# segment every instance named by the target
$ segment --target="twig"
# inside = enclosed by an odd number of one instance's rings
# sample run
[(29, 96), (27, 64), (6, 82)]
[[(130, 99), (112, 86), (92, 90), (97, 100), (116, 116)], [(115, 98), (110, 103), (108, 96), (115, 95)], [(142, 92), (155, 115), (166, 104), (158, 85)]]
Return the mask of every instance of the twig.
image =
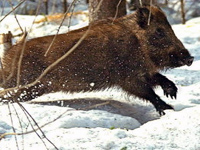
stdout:
[[(49, 140), (39, 126), (35, 120), (32, 116), (25, 108), (20, 102), (17, 102), (17, 103), (24, 112), (24, 114), (25, 114), (27, 118), (30, 123), (31, 126), (33, 130), (36, 134), (41, 140), (45, 146), (46, 148), (47, 149), (48, 149), (45, 143), (42, 138), (44, 138), (57, 150), (59, 150), (52, 141)], [(37, 127), (38, 129), (41, 133), (43, 137), (40, 136), (36, 131), (36, 130), (31, 123), (30, 118), (29, 120), (29, 116), (31, 119)]]
[[(28, 87), (33, 86), (39, 82), (37, 81), (40, 81), (50, 70), (60, 62), (71, 54), (82, 42), (86, 37), (88, 34), (90, 30), (91, 26), (92, 25), (89, 25), (87, 30), (84, 34), (72, 48), (65, 54), (59, 58), (53, 63), (47, 67), (41, 75), (33, 82), (29, 84), (28, 84), (25, 86), (23, 87)], [(94, 10), (97, 11), (100, 7), (101, 5), (103, 0), (101, 0), (98, 5), (96, 9)]]
[[(86, 37), (88, 34), (90, 30), (91, 26), (89, 25), (87, 30), (84, 34), (79, 40), (68, 52), (58, 59), (44, 70), (44, 72), (33, 82), (29, 84), (21, 86), (22, 87), (18, 87), (18, 86), (13, 88), (9, 88), (4, 90), (0, 92), (1, 95), (7, 93), (9, 91), (15, 90), (19, 90), (23, 88), (27, 88), (33, 86), (39, 82), (49, 71), (61, 61), (71, 54), (81, 43)], [(27, 117), (27, 118), (31, 124), (30, 118), (29, 120), (29, 116), (33, 122), (34, 122), (38, 129), (42, 134), (42, 135), (50, 144), (54, 146), (54, 148), (58, 150), (58, 148), (46, 137), (44, 133), (39, 126), (35, 120), (30, 114), (22, 105), (22, 103), (21, 105), (17, 99), (15, 101), (20, 107), (24, 112)], [(32, 124), (31, 125), (31, 126), (33, 130), (41, 140), (45, 146), (46, 146), (46, 145), (39, 134), (36, 132), (36, 128), (35, 130)], [(98, 7), (94, 10), (96, 11), (98, 10), (103, 0), (101, 0), (99, 4), (98, 3)], [(11, 133), (14, 135), (17, 133)], [(9, 134), (4, 134), (7, 135)], [(1, 137), (3, 137), (2, 135)]]
[(36, 129), (30, 131), (18, 133), (5, 133), (0, 136), (0, 139), (4, 138), (5, 136), (12, 135), (22, 135), (29, 134), (35, 132), (40, 129), (54, 122), (60, 118), (69, 111), (71, 110), (67, 110), (61, 114), (57, 117), (51, 121), (48, 122), (41, 126)]
[(122, 0), (120, 0), (117, 5), (116, 10), (116, 12), (112, 22), (113, 25), (113, 23), (116, 19), (118, 14), (119, 8), (120, 3), (121, 5)]
[(27, 0), (24, 0), (22, 1), (15, 7), (8, 13), (0, 20), (0, 23), (2, 21), (10, 14), (22, 4)]
[(150, 10), (148, 18), (148, 25), (150, 25), (151, 16), (152, 10), (151, 11), (152, 4), (152, 0), (150, 0), (150, 7), (149, 5), (150, 9)]
[(5, 133), (0, 135), (0, 140), (4, 138), (5, 136), (12, 135), (18, 135), (18, 133)]
[(141, 8), (143, 5), (142, 0), (139, 0), (140, 6)]
[[(16, 133), (16, 129), (15, 131), (13, 120), (11, 111), (10, 106), (8, 101), (8, 106), (7, 104), (8, 107), (10, 118), (12, 126), (13, 132)], [(19, 145), (18, 144), (16, 134), (15, 136), (16, 146), (18, 150), (19, 150)]]
[[(12, 106), (18, 119), (20, 125), (21, 131), (23, 134), (23, 127), (18, 113), (14, 105), (13, 104), (12, 102)], [(23, 140), (22, 145), (24, 150), (24, 136), (22, 133), (22, 137)], [(9, 103), (8, 102), (8, 104), (9, 104)]]
[(65, 54), (58, 59), (53, 63), (47, 67), (41, 75), (33, 82), (29, 84), (28, 83), (26, 87), (34, 86), (34, 85), (38, 83), (38, 81), (40, 81), (50, 70), (60, 62), (70, 55), (82, 42), (86, 37), (88, 34), (90, 30), (91, 26), (89, 26), (88, 29), (84, 34), (74, 46)]
[(16, 87), (18, 88), (20, 83), (20, 77), (21, 69), (21, 65), (24, 53), (27, 40), (26, 39), (26, 38), (28, 34), (28, 32), (25, 38), (24, 38), (22, 50), (20, 56), (18, 63), (17, 77), (17, 83)]
[[(65, 111), (54, 119), (53, 120), (46, 123), (35, 129), (30, 131), (19, 133), (5, 133), (0, 136), (0, 140), (1, 139), (8, 135), (23, 135), (32, 133), (38, 131), (36, 130), (40, 130), (46, 126), (56, 121), (66, 114), (67, 112), (72, 111), (77, 111), (74, 109), (69, 109)], [(78, 109), (81, 110), (86, 110), (94, 108), (101, 106), (106, 105), (110, 103), (108, 100), (107, 102), (105, 102), (93, 105), (88, 107)]]
[[(73, 15), (75, 6), (75, 3), (72, 7), (72, 13), (70, 13), (68, 24), (68, 31), (69, 33), (70, 27), (71, 19)], [(63, 19), (63, 21), (64, 21), (64, 20)]]
[(70, 5), (65, 13), (63, 18), (58, 28), (57, 32), (54, 36), (54, 37), (47, 50), (48, 51), (46, 51), (44, 56), (46, 57), (52, 46), (55, 41), (55, 40), (57, 36), (64, 21), (69, 11), (76, 2), (78, 0), (73, 0), (73, 1)]
[(82, 110), (86, 110), (94, 108), (101, 106), (106, 105), (110, 103), (109, 101), (102, 103), (93, 105), (82, 109), (80, 108)]
[(38, 16), (40, 7), (41, 7), (42, 1), (40, 0), (35, 14), (35, 17), (32, 22), (29, 32), (31, 32), (31, 31), (33, 27), (33, 25), (35, 21), (37, 16)]
[[(19, 90), (24, 88), (28, 88), (37, 84), (50, 70), (60, 62), (71, 54), (82, 42), (86, 37), (88, 34), (90, 30), (91, 26), (92, 25), (89, 25), (87, 30), (84, 34), (72, 48), (65, 54), (59, 58), (53, 63), (46, 68), (43, 72), (36, 80), (31, 83), (18, 87), (8, 88), (1, 91), (0, 90), (0, 95), (5, 95), (5, 93), (7, 93), (9, 91), (15, 90)], [(101, 5), (103, 0), (101, 0), (98, 5), (96, 9), (94, 10), (97, 11)]]
[[(20, 79), (21, 69), (21, 65), (24, 53), (27, 40), (26, 40), (28, 36), (28, 32), (27, 32), (24, 38), (22, 50), (20, 56), (18, 63), (17, 78), (17, 82), (16, 87), (18, 88), (20, 84)], [(38, 14), (40, 6), (41, 6), (41, 1), (40, 1), (36, 11), (35, 17), (31, 25), (29, 32), (31, 32), (33, 25)]]
[[(20, 24), (14, 11), (13, 10), (14, 16), (19, 27), (22, 32), (23, 34), (24, 32)], [(12, 4), (11, 0), (8, 0), (11, 7), (12, 7), (12, 11), (14, 8)]]

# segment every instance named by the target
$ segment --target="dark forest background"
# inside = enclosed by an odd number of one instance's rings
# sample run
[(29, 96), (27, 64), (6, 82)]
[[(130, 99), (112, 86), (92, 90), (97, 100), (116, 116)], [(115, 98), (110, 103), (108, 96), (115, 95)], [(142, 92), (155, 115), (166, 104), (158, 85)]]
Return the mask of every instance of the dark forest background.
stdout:
[[(146, 5), (155, 4), (159, 6), (164, 10), (168, 17), (170, 24), (184, 23), (188, 20), (192, 18), (200, 16), (200, 0), (103, 0), (102, 5), (99, 11), (95, 14), (92, 13), (94, 9), (101, 0), (0, 0), (0, 16), (5, 15), (21, 2), (22, 3), (19, 7), (15, 8), (17, 9), (13, 12), (17, 14), (28, 15), (34, 15), (38, 14), (43, 15), (50, 15), (60, 13), (65, 13), (66, 11), (73, 12), (81, 11), (85, 11), (89, 10), (90, 21), (110, 17), (119, 17), (124, 15), (133, 11), (142, 5)], [(117, 15), (115, 14), (117, 10)]]

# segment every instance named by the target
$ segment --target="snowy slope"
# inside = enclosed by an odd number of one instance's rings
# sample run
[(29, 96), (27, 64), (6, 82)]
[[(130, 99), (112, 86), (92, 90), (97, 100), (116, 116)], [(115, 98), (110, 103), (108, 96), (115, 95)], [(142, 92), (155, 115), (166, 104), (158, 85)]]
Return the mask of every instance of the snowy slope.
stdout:
[[(137, 150), (141, 149), (150, 150), (161, 149), (172, 150), (200, 150), (200, 82), (199, 78), (200, 54), (200, 18), (191, 20), (185, 25), (174, 25), (173, 28), (177, 35), (195, 58), (193, 65), (189, 67), (185, 66), (162, 73), (177, 84), (178, 88), (178, 95), (177, 100), (172, 100), (163, 96), (163, 92), (159, 87), (156, 92), (161, 96), (163, 100), (175, 107), (175, 111), (167, 111), (165, 116), (159, 117), (154, 108), (151, 104), (142, 101), (136, 98), (127, 96), (123, 91), (117, 88), (111, 89), (95, 93), (78, 94), (60, 93), (46, 95), (35, 100), (51, 100), (79, 98), (86, 99), (89, 97), (95, 98), (100, 103), (99, 98), (111, 100), (108, 105), (103, 105), (101, 110), (94, 109), (86, 111), (78, 110), (68, 107), (51, 106), (22, 103), (22, 104), (34, 118), (40, 126), (53, 120), (66, 111), (61, 117), (52, 123), (42, 128), (46, 136), (61, 150), (83, 150), (81, 149), (94, 150)], [(17, 140), (19, 149), (33, 150), (37, 149), (44, 150), (46, 149), (43, 143), (34, 132), (23, 136), (17, 136)], [(20, 108), (15, 104), (10, 105), (15, 129), (18, 133), (22, 132), (21, 126), (23, 127), (23, 132), (32, 130), (28, 122), (26, 117)], [(6, 105), (0, 105), (0, 133), (8, 133), (13, 132), (8, 106)], [(7, 136), (0, 141), (0, 149), (5, 150), (16, 150), (16, 145), (15, 136)], [(42, 24), (33, 28), (39, 30), (40, 36), (48, 34), (40, 31), (46, 31), (46, 27)], [(10, 26), (6, 26), (6, 20), (0, 24), (0, 27), (10, 29)], [(57, 29), (53, 26), (48, 24), (48, 32)], [(43, 138), (48, 148), (54, 150), (54, 148)], [(23, 16), (22, 22), (26, 22), (27, 17)], [(16, 114), (14, 108), (17, 110), (18, 114)], [(21, 125), (19, 123), (19, 117), (21, 121)], [(18, 32), (17, 29), (12, 31)], [(117, 102), (112, 100), (119, 100)], [(82, 108), (81, 105), (77, 106)]]

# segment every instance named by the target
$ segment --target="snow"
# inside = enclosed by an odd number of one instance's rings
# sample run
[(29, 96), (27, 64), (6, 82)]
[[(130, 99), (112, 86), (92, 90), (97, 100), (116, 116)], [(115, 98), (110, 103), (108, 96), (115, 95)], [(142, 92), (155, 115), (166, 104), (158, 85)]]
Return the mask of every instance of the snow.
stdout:
[[(24, 103), (21, 104), (29, 111), (40, 127), (50, 121), (50, 123), (42, 128), (46, 136), (56, 145), (59, 150), (81, 150), (85, 149), (92, 150), (157, 150), (163, 149), (172, 150), (181, 150), (185, 149), (190, 150), (196, 150), (200, 149), (200, 80), (199, 72), (200, 60), (200, 18), (197, 18), (189, 20), (186, 25), (173, 25), (174, 31), (195, 58), (194, 63), (189, 67), (185, 66), (164, 72), (162, 73), (175, 82), (178, 88), (178, 95), (176, 100), (172, 100), (163, 96), (163, 91), (159, 88), (155, 91), (161, 98), (174, 107), (175, 111), (167, 110), (165, 116), (160, 117), (151, 104), (129, 96), (117, 86), (110, 89), (86, 93), (61, 93), (61, 92), (45, 95), (33, 101), (41, 101), (52, 100), (50, 101), (64, 100), (72, 103), (71, 99), (77, 99), (81, 98), (84, 103), (80, 103), (77, 107), (83, 110), (75, 109), (73, 103), (67, 107), (54, 106)], [(33, 130), (21, 108), (16, 104), (9, 104), (14, 124), (13, 126), (10, 117), (10, 113), (8, 105), (2, 104), (0, 107), (0, 134), (7, 133), (13, 133), (12, 125), (18, 134), (19, 133)], [(25, 134), (25, 136), (17, 135), (17, 142), (20, 149), (33, 150), (38, 149), (45, 150), (47, 146), (50, 150), (56, 149), (42, 136), (40, 131), (37, 131), (46, 144), (46, 147), (38, 136), (34, 133)], [(56, 33), (58, 26), (46, 23), (41, 23), (33, 26), (32, 33), (30, 33), (29, 38)], [(0, 142), (0, 149), (5, 150), (17, 150), (15, 135), (6, 135)], [(14, 33), (18, 33), (19, 29), (16, 23), (11, 21), (14, 17), (11, 15), (0, 23), (0, 28), (7, 31), (10, 30)], [(27, 23), (31, 24), (34, 18), (29, 16), (19, 16), (20, 21), (24, 27), (31, 27)], [(85, 109), (96, 101), (103, 105), (91, 109)], [(86, 25), (88, 22), (81, 22), (81, 25), (78, 24), (75, 28)], [(67, 27), (63, 26), (60, 32), (67, 32)], [(38, 127), (32, 122), (34, 129)], [(8, 25), (12, 22), (12, 26)], [(91, 83), (92, 87), (95, 83)], [(89, 102), (86, 100), (90, 98)]]

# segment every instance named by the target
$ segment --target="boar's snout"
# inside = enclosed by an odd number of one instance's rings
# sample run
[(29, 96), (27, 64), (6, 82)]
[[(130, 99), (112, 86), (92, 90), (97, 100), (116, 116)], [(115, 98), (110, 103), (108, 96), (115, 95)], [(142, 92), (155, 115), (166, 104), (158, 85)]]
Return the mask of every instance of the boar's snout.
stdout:
[(193, 62), (194, 59), (195, 58), (191, 56), (185, 59), (185, 63), (187, 66), (191, 66)]
[(190, 55), (187, 49), (183, 49), (181, 53), (180, 52), (179, 61), (179, 65), (183, 66), (184, 65), (191, 66), (193, 62), (194, 58), (194, 57)]
[(170, 59), (173, 67), (177, 67), (184, 66), (184, 65), (191, 66), (194, 60), (194, 57), (190, 55), (187, 49), (184, 49), (182, 50), (177, 53), (171, 53), (170, 55)]

